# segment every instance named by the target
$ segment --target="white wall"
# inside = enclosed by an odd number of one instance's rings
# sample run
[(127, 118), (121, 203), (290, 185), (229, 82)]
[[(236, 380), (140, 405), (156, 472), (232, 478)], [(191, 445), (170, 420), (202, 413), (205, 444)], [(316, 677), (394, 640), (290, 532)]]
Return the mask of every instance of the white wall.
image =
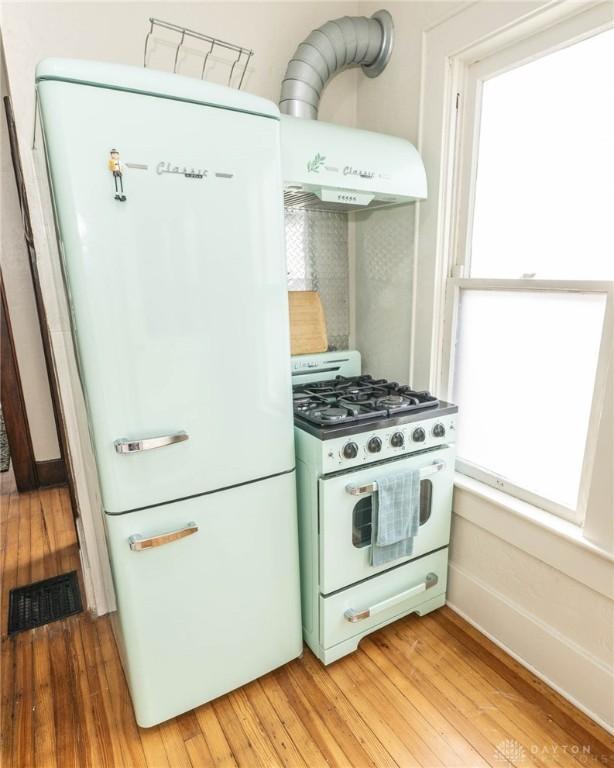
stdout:
[[(600, 445), (589, 495), (589, 511), (599, 512), (605, 525), (585, 530), (520, 504), (511, 509), (504, 494), (482, 493), (477, 484), (456, 488), (448, 599), (454, 607), (571, 700), (608, 727), (614, 728), (614, 568), (612, 562), (612, 442), (613, 438), (612, 407), (605, 408), (596, 428), (600, 430)], [(446, 95), (442, 84), (448, 67), (443, 38), (458, 39), (458, 29), (464, 29), (467, 42), (498, 30), (498, 22), (508, 24), (540, 7), (540, 3), (467, 3), (445, 8), (441, 3), (395, 3), (396, 49), (389, 67), (377, 81), (359, 80), (357, 126), (403, 135), (416, 142), (422, 110), (433, 104), (440, 110)], [(406, 310), (401, 301), (421, 301), (425, 312), (413, 317), (413, 335), (423, 341), (430, 354), (414, 356), (415, 385), (432, 386), (430, 363), (432, 326), (438, 319), (432, 303), (439, 203), (438, 183), (442, 165), (442, 153), (429, 151), (440, 137), (422, 136), (423, 154), (431, 191), (429, 202), (421, 206), (417, 244), (420, 262), (417, 266), (412, 243), (407, 243), (406, 268), (415, 269), (412, 300), (407, 295), (407, 279), (396, 298), (400, 306), (396, 316), (404, 321)], [(379, 357), (378, 375), (390, 374), (406, 365), (405, 350), (395, 345), (395, 338), (405, 346), (407, 327), (392, 328), (395, 316), (389, 312), (390, 335), (383, 348), (377, 349), (377, 339), (360, 332), (360, 323), (356, 320), (358, 348), (365, 339), (367, 358)], [(361, 286), (361, 265), (355, 263), (357, 314), (369, 311), (369, 301), (385, 300)], [(463, 45), (451, 42), (446, 55), (455, 54)], [(361, 12), (375, 10), (375, 4), (361, 3)], [(357, 263), (360, 258), (361, 236), (357, 232)], [(443, 54), (432, 64), (438, 45)], [(430, 130), (432, 121), (421, 127)]]
[[(17, 359), (35, 459), (40, 462), (59, 458), (60, 452), (54, 418), (31, 276), (9, 145), (7, 125), (3, 105), (0, 119), (0, 259)], [(7, 94), (4, 66), (0, 60), (0, 98)]]
[[(409, 381), (412, 322), (412, 300), (414, 280), (414, 249), (416, 206), (412, 204), (388, 210), (356, 215), (354, 221), (355, 258), (352, 264), (355, 288), (354, 314), (355, 344), (362, 354), (364, 372), (402, 382)], [(359, 77), (358, 82), (357, 127), (400, 136), (417, 145), (418, 133), (421, 61), (424, 30), (461, 9), (466, 3), (449, 1), (395, 2), (389, 6), (395, 25), (395, 46), (392, 58), (383, 73), (377, 78)], [(383, 5), (379, 2), (360, 2), (359, 13), (370, 16)]]
[[(149, 28), (148, 18), (154, 16), (240, 44), (255, 51), (243, 89), (277, 102), (286, 65), (296, 47), (311, 30), (333, 17), (355, 12), (356, 4), (352, 2), (231, 2), (136, 2), (9, 3), (2, 3), (1, 26), (18, 129), (26, 135), (31, 134), (34, 104), (34, 72), (37, 62), (46, 57), (82, 58), (142, 66), (145, 35)], [(334, 80), (327, 90), (321, 105), (321, 119), (352, 125), (356, 118), (356, 71), (347, 71)], [(165, 67), (171, 63), (168, 50), (159, 45), (151, 62)], [(195, 57), (189, 57), (182, 62), (184, 73), (196, 73)], [(214, 73), (219, 77), (225, 69), (219, 62)]]

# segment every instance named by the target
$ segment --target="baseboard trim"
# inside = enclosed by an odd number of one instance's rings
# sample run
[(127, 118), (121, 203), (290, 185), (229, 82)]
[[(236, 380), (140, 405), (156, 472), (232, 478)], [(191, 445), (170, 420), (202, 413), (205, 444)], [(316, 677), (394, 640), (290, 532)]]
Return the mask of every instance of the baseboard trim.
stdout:
[(598, 659), (548, 625), (451, 561), (449, 565), (448, 594), (447, 604), (464, 619), (553, 689), (614, 736), (614, 701), (610, 693), (614, 688), (614, 671)]
[(67, 480), (66, 469), (62, 458), (36, 462), (36, 471), (38, 479), (38, 483), (40, 487), (54, 486), (66, 484)]

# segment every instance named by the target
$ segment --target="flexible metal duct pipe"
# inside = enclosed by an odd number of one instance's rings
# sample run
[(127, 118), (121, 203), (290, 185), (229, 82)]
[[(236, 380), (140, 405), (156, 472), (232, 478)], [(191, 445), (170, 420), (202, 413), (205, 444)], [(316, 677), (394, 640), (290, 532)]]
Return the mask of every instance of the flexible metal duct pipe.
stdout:
[(298, 47), (288, 65), (282, 85), (279, 107), (282, 113), (309, 119), (317, 119), (319, 103), (322, 91), (328, 80), (344, 67), (361, 66), (364, 73), (370, 77), (376, 77), (384, 70), (392, 53), (394, 26), (390, 12), (380, 9), (370, 17), (343, 17), (327, 22), (312, 32)]

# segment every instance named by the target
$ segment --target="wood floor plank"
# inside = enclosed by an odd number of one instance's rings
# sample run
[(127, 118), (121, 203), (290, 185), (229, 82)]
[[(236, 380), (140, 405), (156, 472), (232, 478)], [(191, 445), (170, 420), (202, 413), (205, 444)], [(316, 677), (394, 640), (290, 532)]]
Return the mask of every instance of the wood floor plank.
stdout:
[(34, 759), (33, 696), (33, 675), (32, 642), (30, 633), (22, 632), (14, 638), (14, 649), (16, 661), (13, 712), (13, 718), (15, 733), (12, 758), (14, 767), (34, 765)]
[(418, 756), (423, 765), (434, 765), (429, 752), (444, 766), (463, 766), (458, 755), (443, 736), (438, 731), (430, 721), (386, 676), (375, 662), (366, 654), (359, 654), (356, 659), (356, 663), (362, 667), (366, 679), (372, 679), (384, 698), (389, 701), (406, 723), (408, 736), (428, 747), (428, 751), (422, 749)]
[[(590, 768), (614, 764), (614, 739), (446, 607), (424, 618), (408, 617), (365, 638), (357, 652), (327, 667), (310, 653), (253, 683), (152, 729), (137, 727), (109, 616), (97, 620), (84, 613), (10, 638), (6, 638), (8, 593), (14, 586), (79, 568), (79, 555), (67, 489), (55, 488), (21, 496), (12, 490), (0, 498), (0, 606), (2, 613), (0, 752), (3, 768), (207, 768), (454, 768)], [(592, 753), (574, 756), (569, 747), (589, 745)], [(532, 754), (534, 743), (553, 748), (549, 754)], [(523, 747), (524, 755), (506, 748)]]
[[(454, 651), (455, 656), (462, 668), (469, 671), (472, 679), (482, 678), (483, 684), (491, 687), (492, 693), (488, 698), (510, 717), (516, 721), (523, 730), (533, 741), (534, 746), (544, 750), (551, 758), (554, 763), (572, 768), (598, 761), (597, 756), (582, 754), (583, 760), (579, 759), (583, 744), (576, 742), (572, 736), (559, 727), (557, 723), (551, 720), (541, 707), (537, 707), (512, 686), (496, 671), (482, 660), (481, 656), (475, 653), (441, 627), (438, 622), (427, 616), (421, 626), (426, 629), (437, 639), (436, 647), (441, 649), (445, 647)], [(556, 744), (566, 744), (566, 750), (556, 750)], [(574, 747), (578, 749), (577, 754)]]
[(320, 751), (324, 754), (327, 761), (331, 766), (342, 766), (350, 764), (348, 757), (343, 751), (337, 741), (336, 736), (331, 730), (319, 712), (314, 710), (299, 688), (290, 679), (286, 668), (282, 668), (275, 673), (276, 679), (282, 689), (289, 704), (308, 731), (313, 741), (317, 744)]
[(199, 732), (185, 741), (185, 744), (192, 768), (214, 768), (215, 764), (203, 735)]
[(7, 515), (7, 525), (6, 529), (7, 543), (3, 559), (3, 570), (0, 581), (1, 594), (0, 599), (2, 610), (1, 620), (2, 632), (2, 690), (0, 699), (2, 704), (1, 720), (2, 756), (2, 765), (11, 765), (14, 752), (14, 742), (16, 738), (16, 724), (14, 719), (15, 711), (14, 707), (15, 695), (15, 677), (17, 660), (16, 647), (16, 638), (7, 639), (9, 594), (10, 590), (16, 586), (19, 545), (19, 514), (20, 504), (18, 495), (14, 493), (9, 496), (8, 504), (4, 504), (2, 508), (3, 514)]
[(55, 698), (51, 680), (51, 667), (49, 653), (48, 633), (42, 630), (33, 646), (33, 682), (35, 687), (36, 699), (34, 714), (35, 750), (35, 765), (53, 768), (57, 767), (54, 716)]
[[(383, 653), (393, 666), (395, 666), (406, 680), (406, 684), (417, 687), (441, 716), (460, 733), (487, 764), (506, 764), (505, 760), (494, 760), (493, 742), (485, 731), (483, 723), (476, 725), (476, 719), (467, 715), (457, 703), (457, 699), (462, 703), (460, 696), (447, 680), (434, 680), (431, 670), (416, 659), (414, 649), (404, 643), (402, 647), (397, 647), (390, 632), (374, 634), (367, 639), (365, 644), (367, 648), (372, 645)], [(473, 761), (468, 761), (468, 765), (475, 765)]]
[(89, 617), (81, 615), (72, 620), (70, 636), (71, 641), (69, 649), (74, 656), (79, 683), (79, 706), (84, 715), (90, 757), (92, 766), (110, 764), (113, 759), (113, 752), (109, 727), (105, 713), (103, 697), (100, 688), (100, 680), (96, 664), (96, 653), (90, 644), (94, 642)]
[(237, 768), (237, 764), (229, 744), (218, 720), (212, 704), (206, 704), (198, 708), (194, 711), (202, 733), (204, 737), (216, 768)]
[(141, 741), (146, 760), (147, 766), (154, 766), (157, 768), (171, 768), (171, 766), (163, 740), (160, 726), (156, 726), (146, 729), (139, 729), (139, 737)]
[(258, 717), (285, 768), (307, 768), (307, 764), (296, 747), (283, 722), (279, 719), (275, 710), (271, 704), (258, 681), (255, 681), (244, 688), (245, 694)]
[(260, 721), (259, 717), (249, 701), (244, 689), (239, 689), (228, 694), (228, 698), (248, 741), (258, 755), (258, 759), (263, 767), (272, 766), (281, 766), (282, 762)]
[[(435, 689), (447, 704), (447, 709), (459, 712), (461, 722), (467, 723), (467, 730), (473, 728), (479, 732), (480, 741), (473, 741), (474, 745), (482, 743), (486, 745), (485, 751), (479, 750), (485, 759), (495, 760), (496, 745), (510, 739), (510, 735), (491, 719), (489, 712), (481, 709), (464, 689), (462, 681), (458, 681), (453, 674), (443, 674), (431, 664), (428, 655), (422, 656), (417, 640), (411, 641), (399, 635), (392, 628), (385, 633), (386, 644), (379, 646), (385, 649), (389, 645), (398, 651), (410, 667), (420, 672), (423, 680)], [(511, 758), (507, 761), (514, 765), (521, 765), (520, 761), (515, 761)]]
[(66, 642), (61, 621), (45, 627), (49, 638), (49, 655), (51, 666), (51, 681), (54, 703), (54, 725), (57, 761), (59, 766), (70, 768), (76, 768), (86, 763), (83, 751), (83, 722), (81, 714), (75, 703), (75, 692), (71, 685), (72, 681), (68, 666), (70, 661), (66, 646)]
[[(402, 663), (403, 672), (396, 665), (394, 652), (388, 645), (385, 652), (378, 646), (373, 637), (366, 637), (361, 644), (361, 649), (377, 666), (396, 687), (424, 716), (450, 746), (455, 754), (458, 765), (485, 768), (490, 764), (472, 744), (472, 740), (467, 735), (464, 720), (461, 724), (456, 716), (450, 721), (445, 715), (450, 713), (432, 687), (425, 691), (424, 681), (416, 679), (415, 670)], [(487, 752), (490, 758), (492, 749), (489, 743)]]
[[(404, 744), (413, 754), (420, 765), (429, 767), (444, 766), (437, 741), (441, 741), (438, 735), (431, 728), (427, 734), (421, 733), (420, 726), (429, 727), (422, 718), (416, 718), (415, 711), (411, 712), (412, 707), (405, 702), (401, 694), (391, 685), (385, 686), (385, 679), (377, 669), (366, 669), (363, 663), (363, 654), (356, 654), (345, 658), (344, 662), (349, 674), (361, 690), (372, 707), (385, 713), (387, 723), (400, 737)], [(442, 741), (447, 756), (450, 750)], [(379, 675), (383, 679), (382, 683), (378, 679)]]
[(359, 684), (355, 679), (345, 663), (345, 658), (329, 667), (331, 677), (365, 722), (369, 723), (370, 728), (398, 764), (404, 768), (421, 765), (413, 751), (398, 732), (391, 726), (389, 718), (390, 712), (387, 706), (382, 709), (374, 706)]
[(262, 765), (260, 758), (244, 731), (234, 710), (228, 697), (224, 696), (217, 699), (213, 702), (213, 706), (216, 716), (225, 735), (232, 752), (234, 758), (240, 768), (251, 768)]
[[(509, 701), (491, 681), (480, 676), (464, 660), (449, 647), (442, 654), (440, 663), (444, 664), (453, 656), (456, 667), (467, 683), (468, 687), (481, 702), (481, 706), (491, 708), (491, 716), (507, 730), (515, 741), (523, 746), (525, 750), (530, 751), (534, 760), (543, 766), (550, 765), (568, 768), (578, 768), (573, 755), (556, 749), (556, 743), (548, 732), (544, 732), (523, 710), (522, 706)], [(431, 640), (438, 649), (437, 644)]]
[(183, 740), (186, 741), (198, 735), (201, 735), (201, 730), (194, 711), (189, 711), (177, 717), (176, 721), (179, 727)]
[(609, 762), (614, 762), (614, 738), (582, 712), (575, 707), (531, 672), (493, 643), (447, 606), (438, 614), (438, 619), (444, 629), (486, 660), (489, 666), (504, 678), (527, 699), (532, 701), (544, 711), (548, 717), (558, 724), (578, 742), (590, 745), (592, 754)]
[(495, 700), (492, 687), (476, 675), (468, 668), (452, 653), (448, 647), (440, 647), (434, 638), (428, 634), (424, 626), (420, 621), (416, 621), (410, 633), (405, 625), (397, 627), (398, 636), (414, 639), (417, 635), (417, 647), (418, 653), (429, 657), (432, 667), (442, 674), (446, 675), (453, 664), (455, 670), (457, 682), (478, 706), (481, 712), (487, 712), (489, 719), (500, 727), (505, 735), (503, 741), (511, 739), (522, 747), (525, 753), (534, 764), (543, 766), (557, 762), (552, 759), (531, 751), (534, 742), (531, 737), (518, 722), (518, 718), (510, 719), (507, 715), (504, 708), (500, 707), (500, 702)]
[(31, 550), (31, 542), (30, 535), (32, 511), (32, 506), (36, 499), (36, 493), (32, 494), (20, 494), (18, 498), (19, 512), (18, 510), (19, 520), (17, 566), (17, 571), (16, 586), (21, 586), (26, 585), (30, 582)]
[(169, 764), (174, 768), (192, 768), (191, 760), (185, 743), (182, 737), (180, 729), (175, 719), (160, 724), (159, 728)]
[(337, 715), (344, 720), (350, 730), (360, 742), (364, 750), (378, 768), (394, 768), (398, 765), (375, 735), (369, 726), (361, 717), (334, 682), (323, 665), (319, 662), (311, 652), (307, 649), (302, 659), (301, 664), (320, 691), (325, 701), (329, 702)]
[(307, 764), (311, 768), (323, 768), (330, 765), (324, 753), (320, 750), (319, 746), (312, 738), (306, 726), (301, 720), (298, 713), (293, 709), (283, 690), (279, 684), (274, 674), (269, 674), (258, 681), (280, 720), (290, 735), (294, 744)]
[(32, 504), (30, 512), (31, 517), (30, 534), (30, 576), (31, 582), (36, 582), (45, 578), (45, 544), (43, 528), (42, 511), (40, 500), (38, 497), (35, 504)]
[[(289, 672), (295, 686), (303, 692), (310, 706), (318, 712), (334, 735), (335, 739), (348, 759), (351, 765), (363, 768), (374, 768), (377, 764), (370, 755), (361, 731), (367, 730), (363, 721), (362, 728), (354, 732), (337, 708), (335, 699), (330, 699), (324, 695), (304, 665), (300, 664), (291, 665)], [(310, 652), (306, 651), (305, 656), (311, 656)], [(339, 691), (339, 699), (342, 695)]]
[(79, 622), (80, 634), (83, 642), (91, 704), (94, 717), (97, 721), (100, 733), (100, 755), (101, 765), (123, 765), (123, 760), (120, 741), (114, 736), (114, 715), (116, 703), (112, 701), (105, 670), (105, 663), (95, 623), (86, 615), (81, 615)]
[(147, 764), (141, 740), (139, 736), (139, 729), (134, 718), (131, 701), (122, 668), (119, 662), (117, 650), (110, 621), (107, 616), (95, 622), (104, 661), (104, 670), (110, 694), (110, 702), (113, 708), (114, 736), (119, 737), (124, 763), (132, 768), (146, 768)]

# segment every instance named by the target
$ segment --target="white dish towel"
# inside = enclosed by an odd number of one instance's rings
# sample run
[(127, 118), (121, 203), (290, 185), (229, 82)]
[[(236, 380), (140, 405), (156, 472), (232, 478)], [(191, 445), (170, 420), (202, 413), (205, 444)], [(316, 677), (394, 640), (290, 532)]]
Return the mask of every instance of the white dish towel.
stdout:
[(418, 534), (420, 507), (420, 473), (418, 469), (377, 479), (377, 491), (373, 496), (371, 565), (376, 566), (411, 555), (413, 550), (413, 539)]

